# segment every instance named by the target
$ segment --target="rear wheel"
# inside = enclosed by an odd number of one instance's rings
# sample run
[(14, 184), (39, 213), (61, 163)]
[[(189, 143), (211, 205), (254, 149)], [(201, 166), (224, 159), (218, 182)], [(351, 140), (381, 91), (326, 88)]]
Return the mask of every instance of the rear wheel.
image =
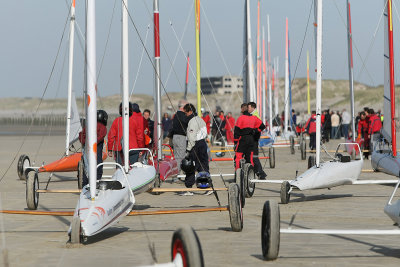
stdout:
[(290, 199), (290, 195), (289, 190), (290, 192), (290, 187), (291, 187), (289, 182), (288, 181), (284, 181), (281, 185), (281, 189), (280, 193), (281, 201), (282, 204), (286, 204), (288, 203)]
[(28, 156), (24, 154), (22, 155), (21, 155), (18, 161), (17, 166), (17, 173), (20, 179), (22, 180), (26, 180), (27, 178), (25, 172), (26, 168), (30, 167), (30, 160)]
[(246, 184), (245, 191), (245, 197), (248, 198), (252, 197), (255, 191), (255, 183), (250, 181), (255, 179), (255, 174), (253, 166), (249, 164), (248, 168), (247, 166), (247, 171), (245, 174), (245, 181), (246, 179), (245, 186)]
[(289, 137), (290, 143), (290, 150), (291, 154), (295, 154), (294, 141), (294, 137), (292, 136)]
[(275, 260), (278, 256), (279, 252), (280, 240), (280, 216), (279, 207), (276, 201), (267, 201), (264, 203), (262, 217), (261, 236), (262, 250), (263, 256), (265, 260)]
[(73, 244), (77, 244), (81, 243), (81, 225), (80, 218), (75, 216), (74, 216), (71, 223), (70, 241)]
[(26, 187), (26, 200), (28, 209), (32, 210), (36, 210), (38, 205), (39, 199), (39, 194), (37, 191), (39, 188), (38, 173), (36, 172), (35, 171), (33, 175), (32, 172), (26, 172), (27, 176)]
[(191, 226), (183, 226), (174, 232), (172, 240), (171, 251), (171, 260), (178, 266), (185, 266), (204, 267), (204, 260), (203, 256), (200, 242), (198, 237), (196, 233)]
[(232, 230), (232, 231), (237, 232), (241, 232), (243, 228), (243, 216), (241, 203), (239, 191), (239, 187), (236, 183), (231, 183), (230, 185), (229, 183), (228, 193), (229, 213)]
[(316, 164), (315, 160), (315, 156), (311, 155), (310, 155), (308, 159), (308, 169), (309, 169), (315, 165)]
[(301, 155), (301, 159), (304, 160), (306, 159), (306, 143), (305, 139), (302, 139), (301, 143), (300, 144)]
[(275, 152), (274, 147), (270, 147), (269, 150), (269, 162), (271, 170), (273, 168), (275, 168)]
[(82, 189), (83, 185), (84, 168), (84, 165), (83, 160), (80, 160), (78, 163), (78, 169), (77, 174), (78, 182), (77, 180), (78, 184), (78, 189)]

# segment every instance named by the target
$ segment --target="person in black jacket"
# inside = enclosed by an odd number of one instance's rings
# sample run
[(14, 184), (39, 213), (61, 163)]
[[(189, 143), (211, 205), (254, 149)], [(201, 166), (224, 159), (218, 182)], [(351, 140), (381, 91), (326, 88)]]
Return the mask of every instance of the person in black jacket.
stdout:
[(172, 121), (172, 128), (168, 136), (173, 139), (172, 140), (174, 155), (178, 165), (179, 171), (182, 159), (185, 158), (186, 150), (186, 134), (189, 120), (194, 116), (186, 116), (183, 110), (183, 108), (187, 102), (183, 100), (178, 103), (179, 110), (174, 114)]

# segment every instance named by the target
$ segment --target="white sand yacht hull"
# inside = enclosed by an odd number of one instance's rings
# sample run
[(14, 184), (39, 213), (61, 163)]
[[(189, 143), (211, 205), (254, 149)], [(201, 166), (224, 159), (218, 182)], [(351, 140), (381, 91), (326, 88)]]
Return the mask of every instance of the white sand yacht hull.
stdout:
[(290, 182), (290, 185), (299, 189), (299, 190), (318, 189), (329, 188), (342, 185), (348, 184), (352, 184), (356, 180), (357, 180), (361, 172), (363, 161), (358, 159), (357, 161), (345, 162), (338, 162), (334, 161), (321, 163), (319, 169), (315, 166), (309, 169), (301, 175), (294, 180)]
[(400, 169), (400, 157), (394, 157), (389, 153), (381, 153), (374, 151), (372, 153), (371, 162), (372, 168), (377, 171), (379, 171), (392, 175), (399, 177)]

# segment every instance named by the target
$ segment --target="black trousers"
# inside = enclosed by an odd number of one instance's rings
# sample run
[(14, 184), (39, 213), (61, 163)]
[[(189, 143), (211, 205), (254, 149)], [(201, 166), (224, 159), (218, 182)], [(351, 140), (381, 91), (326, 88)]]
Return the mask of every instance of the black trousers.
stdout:
[[(195, 145), (192, 149), (190, 153), (190, 159), (194, 161), (195, 163), (195, 171), (200, 172), (209, 172), (209, 161), (207, 149), (207, 144), (203, 138), (202, 140), (196, 141)], [(190, 188), (194, 185), (195, 181), (195, 172), (191, 173), (186, 173), (185, 182), (185, 187)]]
[(310, 133), (310, 141), (309, 146), (311, 150), (314, 150), (316, 147), (316, 133)]
[[(101, 142), (97, 144), (97, 164), (99, 164), (103, 162), (103, 150), (104, 142)], [(101, 165), (101, 166), (97, 168), (97, 180), (100, 180), (103, 174), (103, 165)], [(84, 186), (88, 184), (89, 183), (88, 178), (86, 174), (86, 171), (83, 172), (82, 186)]]

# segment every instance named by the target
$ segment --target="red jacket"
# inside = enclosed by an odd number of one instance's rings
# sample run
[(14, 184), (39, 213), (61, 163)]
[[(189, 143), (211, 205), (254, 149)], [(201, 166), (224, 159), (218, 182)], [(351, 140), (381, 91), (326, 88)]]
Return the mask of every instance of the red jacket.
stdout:
[(226, 117), (226, 121), (225, 128), (227, 131), (232, 131), (230, 130), (234, 129), (235, 125), (235, 118), (233, 117)]
[(358, 135), (365, 134), (369, 133), (368, 132), (368, 123), (366, 119), (362, 120), (360, 119), (358, 123)]
[[(114, 121), (112, 125), (108, 134), (108, 151), (118, 151), (122, 150), (122, 146), (121, 141), (123, 134), (123, 122), (122, 117), (117, 117)], [(131, 119), (132, 115), (129, 119), (129, 149), (140, 148), (144, 147), (143, 135), (140, 127), (137, 121)]]
[(207, 115), (202, 117), (202, 118), (206, 124), (207, 129), (207, 133), (210, 134), (210, 128), (211, 120), (209, 115), (207, 113)]
[(254, 135), (254, 133), (255, 129), (258, 133), (265, 129), (265, 126), (260, 119), (255, 116), (250, 115), (252, 114), (247, 113), (242, 115), (237, 119), (236, 124), (234, 130), (234, 141), (236, 142), (240, 140), (241, 136), (248, 135)]
[(132, 120), (136, 121), (138, 129), (142, 134), (140, 140), (144, 140), (137, 144), (141, 147), (145, 147), (145, 142), (144, 144), (145, 136), (145, 130), (147, 129), (148, 133), (148, 123), (146, 119), (144, 118), (140, 112), (139, 113), (133, 112), (132, 117), (131, 115), (130, 120)]
[[(101, 123), (97, 122), (97, 144), (103, 141), (104, 141), (104, 139), (107, 134), (107, 128)], [(79, 134), (79, 140), (83, 146), (84, 144), (85, 146), (86, 136), (86, 127), (84, 127), (82, 131)]]
[(382, 124), (380, 118), (375, 114), (371, 114), (373, 115), (370, 115), (369, 121), (368, 134), (372, 134), (380, 131), (382, 127)]
[(316, 114), (312, 114), (311, 116), (306, 123), (305, 128), (307, 133), (308, 131), (308, 134), (315, 133), (316, 131)]

